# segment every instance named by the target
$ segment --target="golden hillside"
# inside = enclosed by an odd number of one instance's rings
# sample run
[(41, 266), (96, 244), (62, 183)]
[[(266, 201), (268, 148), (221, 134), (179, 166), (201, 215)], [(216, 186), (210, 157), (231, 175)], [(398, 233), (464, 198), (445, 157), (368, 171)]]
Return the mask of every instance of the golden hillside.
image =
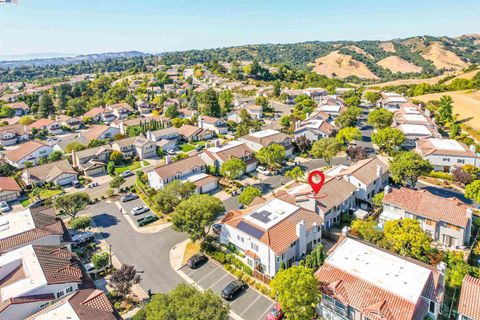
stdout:
[(329, 77), (333, 77), (346, 78), (350, 76), (356, 76), (363, 79), (379, 79), (376, 75), (372, 73), (364, 63), (354, 60), (351, 56), (347, 55), (341, 54), (337, 51), (333, 51), (327, 55), (316, 60), (313, 66), (313, 71), (319, 74), (324, 75)]
[(422, 72), (422, 68), (415, 65), (397, 56), (390, 56), (388, 57), (383, 59), (376, 63), (382, 67), (391, 71), (394, 73), (418, 73)]

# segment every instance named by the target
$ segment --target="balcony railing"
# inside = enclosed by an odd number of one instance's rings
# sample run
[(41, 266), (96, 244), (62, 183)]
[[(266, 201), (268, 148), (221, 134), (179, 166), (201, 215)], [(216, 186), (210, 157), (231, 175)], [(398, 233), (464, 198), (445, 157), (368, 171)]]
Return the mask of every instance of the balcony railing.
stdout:
[(342, 316), (348, 318), (348, 311), (346, 307), (343, 307), (343, 308), (336, 305), (332, 302), (324, 300), (322, 300), (322, 305), (329, 309), (337, 314)]

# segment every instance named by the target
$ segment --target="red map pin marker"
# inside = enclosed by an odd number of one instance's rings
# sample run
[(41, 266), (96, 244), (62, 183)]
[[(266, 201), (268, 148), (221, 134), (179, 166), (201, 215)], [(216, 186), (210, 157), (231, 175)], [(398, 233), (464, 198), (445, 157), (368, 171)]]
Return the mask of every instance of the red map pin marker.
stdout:
[[(325, 180), (325, 176), (323, 172), (319, 170), (315, 170), (309, 173), (308, 181), (313, 190), (315, 195), (320, 191), (324, 184)], [(314, 182), (314, 177), (319, 177), (320, 180), (316, 182), (315, 180)]]

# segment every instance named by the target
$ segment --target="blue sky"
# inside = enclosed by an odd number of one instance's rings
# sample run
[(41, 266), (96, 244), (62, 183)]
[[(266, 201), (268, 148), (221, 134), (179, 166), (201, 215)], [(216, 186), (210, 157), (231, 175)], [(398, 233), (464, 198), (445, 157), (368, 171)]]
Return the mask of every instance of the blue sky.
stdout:
[(0, 56), (45, 53), (79, 54), (136, 50), (147, 52), (155, 52), (218, 47), (257, 43), (287, 43), (311, 40), (336, 40), (387, 39), (427, 34), (455, 36), (467, 33), (480, 33), (480, 9), (479, 0), (435, 0), (312, 0), (169, 0), (19, 0), (19, 4), (0, 4)]

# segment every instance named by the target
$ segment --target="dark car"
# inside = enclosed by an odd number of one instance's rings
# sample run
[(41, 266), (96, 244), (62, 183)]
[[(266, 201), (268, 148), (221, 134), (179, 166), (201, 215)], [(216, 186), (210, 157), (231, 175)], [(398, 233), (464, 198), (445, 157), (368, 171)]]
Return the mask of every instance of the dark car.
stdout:
[(126, 202), (134, 200), (138, 198), (138, 195), (136, 194), (130, 193), (128, 194), (124, 195), (126, 196), (121, 197), (121, 201), (124, 202)]
[(201, 266), (207, 262), (208, 261), (208, 257), (201, 253), (193, 255), (188, 261), (187, 264), (190, 268), (195, 269)]
[(243, 293), (248, 287), (246, 283), (241, 280), (235, 280), (231, 282), (222, 290), (221, 294), (222, 298), (223, 298), (229, 301), (234, 299), (236, 297)]
[(212, 230), (216, 235), (217, 233), (217, 235), (221, 233), (222, 228), (222, 224), (213, 224), (212, 226)]
[(94, 241), (95, 239), (95, 237), (93, 233), (89, 232), (84, 232), (73, 235), (72, 238), (73, 244), (71, 245), (75, 248), (79, 248), (84, 246)]
[(149, 215), (147, 216), (145, 216), (139, 219), (137, 219), (137, 222), (139, 226), (144, 226), (154, 222), (158, 220), (159, 218), (157, 216)]

